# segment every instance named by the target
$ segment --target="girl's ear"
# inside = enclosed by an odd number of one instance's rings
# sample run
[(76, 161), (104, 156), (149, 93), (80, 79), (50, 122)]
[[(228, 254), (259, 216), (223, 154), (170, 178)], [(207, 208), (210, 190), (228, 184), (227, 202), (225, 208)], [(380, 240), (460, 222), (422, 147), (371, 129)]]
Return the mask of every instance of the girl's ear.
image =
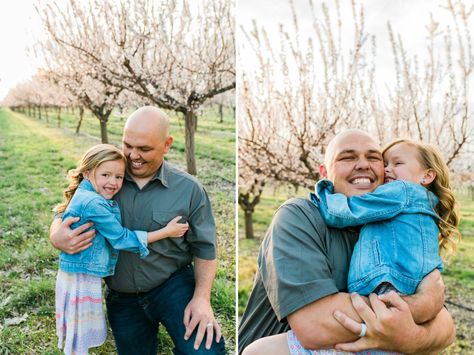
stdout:
[(431, 169), (427, 169), (424, 174), (423, 178), (421, 182), (421, 185), (425, 186), (425, 187), (429, 185), (433, 182), (436, 177), (436, 173), (435, 170)]
[(90, 171), (86, 171), (82, 173), (82, 174), (85, 179), (90, 180)]
[(322, 178), (327, 178), (327, 170), (325, 165), (324, 164), (320, 164), (319, 169), (321, 179)]

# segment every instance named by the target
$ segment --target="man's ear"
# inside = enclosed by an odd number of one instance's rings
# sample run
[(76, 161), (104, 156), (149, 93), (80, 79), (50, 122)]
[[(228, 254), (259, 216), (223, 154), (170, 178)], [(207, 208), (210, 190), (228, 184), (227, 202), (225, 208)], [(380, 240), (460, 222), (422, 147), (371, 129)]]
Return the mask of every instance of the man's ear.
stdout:
[(320, 164), (319, 168), (320, 178), (327, 178), (327, 170), (324, 164)]
[(436, 174), (435, 170), (431, 169), (427, 169), (424, 174), (423, 178), (421, 182), (421, 185), (426, 186), (430, 185), (434, 180), (435, 179), (437, 174)]
[(173, 138), (172, 136), (168, 136), (166, 139), (165, 143), (165, 147), (164, 152), (167, 153), (171, 147), (173, 142)]

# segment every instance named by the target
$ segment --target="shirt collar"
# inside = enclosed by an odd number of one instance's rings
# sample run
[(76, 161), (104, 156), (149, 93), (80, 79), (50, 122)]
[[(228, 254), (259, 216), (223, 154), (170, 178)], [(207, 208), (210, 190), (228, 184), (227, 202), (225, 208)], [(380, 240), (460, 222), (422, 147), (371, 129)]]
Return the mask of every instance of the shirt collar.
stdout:
[[(168, 171), (169, 167), (167, 162), (163, 160), (163, 162), (158, 170), (155, 175), (155, 176), (150, 179), (150, 181), (152, 181), (157, 180), (161, 182), (163, 186), (167, 188), (169, 187), (168, 180)], [(135, 182), (134, 181), (131, 175), (127, 172), (126, 171), (125, 177), (128, 181), (133, 182)]]

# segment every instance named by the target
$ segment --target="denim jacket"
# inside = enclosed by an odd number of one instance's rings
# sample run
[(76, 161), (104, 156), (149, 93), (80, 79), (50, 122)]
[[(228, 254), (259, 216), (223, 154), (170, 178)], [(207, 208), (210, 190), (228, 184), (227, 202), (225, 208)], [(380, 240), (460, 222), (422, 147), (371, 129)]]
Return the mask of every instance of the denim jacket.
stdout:
[(311, 193), (310, 198), (320, 209), (321, 214), (328, 226), (340, 228), (363, 225), (353, 252), (348, 278), (348, 291), (367, 295), (383, 282), (389, 282), (402, 294), (413, 294), (422, 278), (436, 268), (442, 270), (443, 266), (439, 253), (438, 235), (439, 231), (437, 224), (438, 217), (433, 208), (438, 202), (438, 198), (431, 192), (419, 184), (398, 180), (378, 187), (373, 192), (358, 196), (347, 197), (339, 193), (334, 194), (332, 181), (322, 180), (316, 184), (316, 193)]
[(63, 215), (63, 219), (70, 217), (80, 217), (80, 220), (72, 225), (72, 229), (88, 222), (93, 222), (96, 232), (96, 236), (92, 241), (92, 246), (76, 254), (70, 255), (61, 251), (59, 262), (60, 269), (66, 272), (91, 274), (99, 277), (103, 277), (113, 275), (118, 257), (118, 250), (126, 250), (132, 252), (139, 253), (141, 258), (147, 256), (149, 252), (147, 248), (147, 232), (143, 231), (132, 231), (125, 228), (121, 225), (121, 218), (119, 208), (115, 201), (106, 199), (95, 191), (94, 187), (88, 180), (84, 179), (80, 184)]

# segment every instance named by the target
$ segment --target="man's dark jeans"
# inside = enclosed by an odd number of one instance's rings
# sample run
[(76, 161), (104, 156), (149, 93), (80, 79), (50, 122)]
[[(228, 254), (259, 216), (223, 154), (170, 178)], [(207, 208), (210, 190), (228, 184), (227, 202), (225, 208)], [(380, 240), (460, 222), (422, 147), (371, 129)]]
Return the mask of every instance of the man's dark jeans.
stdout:
[(163, 324), (173, 341), (175, 346), (173, 350), (174, 354), (225, 354), (224, 338), (219, 343), (213, 342), (210, 350), (205, 349), (206, 338), (204, 338), (199, 349), (195, 351), (193, 346), (196, 333), (196, 329), (188, 341), (184, 340), (185, 328), (183, 322), (184, 310), (191, 299), (195, 288), (194, 272), (192, 266), (187, 266), (172, 275), (165, 283), (147, 293), (137, 295), (120, 293), (109, 289), (106, 296), (107, 314), (113, 333), (119, 355), (129, 355), (133, 354), (150, 355), (157, 355), (157, 335), (159, 324)]

